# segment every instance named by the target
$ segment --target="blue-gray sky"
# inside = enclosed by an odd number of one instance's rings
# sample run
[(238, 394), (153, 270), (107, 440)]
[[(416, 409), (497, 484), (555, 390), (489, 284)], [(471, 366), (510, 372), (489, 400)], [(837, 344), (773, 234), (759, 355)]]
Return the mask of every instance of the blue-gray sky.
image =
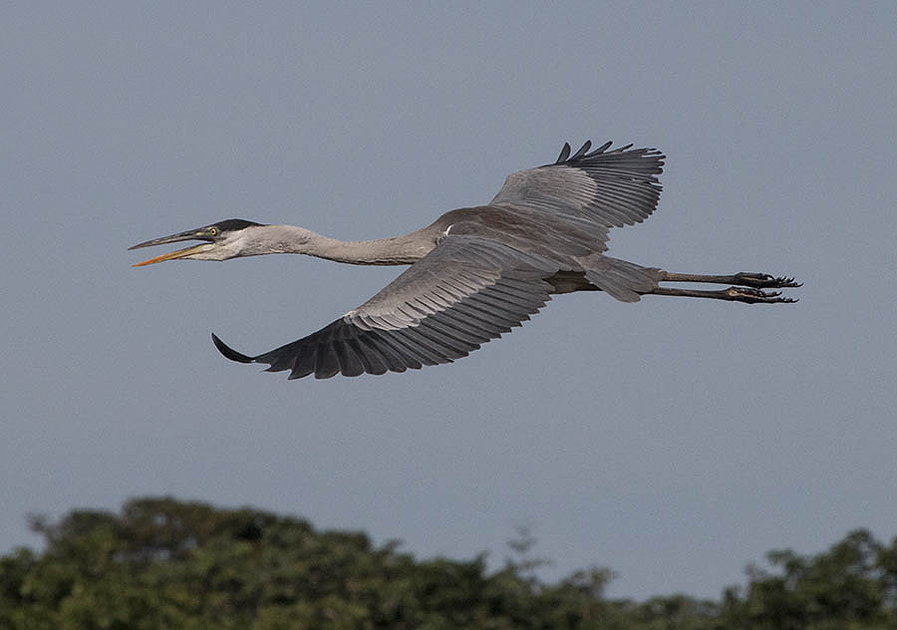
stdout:
[[(159, 493), (300, 514), (322, 527), (364, 529), (378, 541), (399, 537), (415, 555), (466, 558), (486, 549), (500, 563), (516, 525), (530, 525), (539, 541), (535, 553), (555, 560), (548, 579), (597, 563), (620, 573), (609, 593), (636, 597), (679, 591), (715, 597), (723, 585), (743, 580), (743, 565), (777, 546), (817, 552), (860, 525), (887, 539), (897, 534), (897, 284), (894, 236), (897, 232), (897, 47), (894, 3), (604, 4), (478, 4), (215, 4), (21, 3), (0, 9), (2, 225), (3, 313), (0, 549), (37, 542), (24, 525), (27, 511), (59, 515), (77, 506), (116, 508), (129, 496)], [(245, 352), (258, 353), (312, 332), (370, 297), (400, 270), (348, 266), (296, 256), (272, 256), (219, 263), (171, 262), (133, 270), (145, 252), (126, 252), (132, 243), (231, 217), (299, 225), (346, 240), (387, 236), (420, 228), (448, 209), (489, 201), (510, 172), (554, 160), (563, 142), (588, 139), (658, 147), (668, 156), (659, 211), (643, 225), (612, 232), (611, 255), (673, 271), (716, 273), (756, 271), (795, 275), (806, 283), (798, 305), (769, 307), (656, 297), (625, 305), (599, 293), (561, 296), (523, 328), (456, 363), (401, 375), (293, 381), (223, 360), (209, 341), (210, 330)]]

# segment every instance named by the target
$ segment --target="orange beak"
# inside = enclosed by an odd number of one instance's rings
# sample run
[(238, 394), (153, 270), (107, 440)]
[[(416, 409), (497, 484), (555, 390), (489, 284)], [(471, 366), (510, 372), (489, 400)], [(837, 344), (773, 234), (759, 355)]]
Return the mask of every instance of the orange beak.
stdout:
[[(200, 228), (179, 233), (163, 237), (140, 243), (129, 248), (131, 250), (146, 247), (190, 240), (200, 240), (211, 241), (214, 239), (208, 233), (206, 228)], [(137, 267), (185, 257), (201, 252), (206, 247), (207, 243), (202, 243), (187, 248), (167, 253), (132, 265), (133, 267)]]
[(201, 251), (205, 244), (201, 244), (195, 246), (167, 253), (138, 263), (132, 265), (132, 267), (138, 267), (170, 260), (181, 258)]

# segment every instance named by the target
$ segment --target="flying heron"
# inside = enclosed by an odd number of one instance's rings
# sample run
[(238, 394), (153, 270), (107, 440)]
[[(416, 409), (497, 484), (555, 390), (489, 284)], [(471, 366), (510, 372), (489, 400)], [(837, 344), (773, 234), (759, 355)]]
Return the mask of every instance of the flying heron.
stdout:
[[(759, 273), (715, 275), (673, 273), (606, 256), (609, 229), (642, 222), (655, 210), (661, 190), (658, 178), (666, 157), (655, 149), (632, 149), (632, 144), (611, 150), (611, 141), (590, 152), (588, 140), (574, 155), (566, 142), (555, 163), (513, 173), (489, 204), (448, 211), (426, 227), (402, 236), (354, 242), (339, 241), (298, 226), (262, 224), (234, 218), (134, 245), (132, 249), (190, 240), (204, 242), (141, 262), (135, 267), (175, 259), (222, 261), (232, 258), (277, 253), (300, 253), (351, 264), (411, 266), (368, 301), (313, 334), (255, 357), (236, 352), (212, 333), (214, 344), (226, 358), (237, 362), (269, 364), (268, 371), (290, 371), (290, 380), (314, 374), (316, 378), (397, 372), (454, 361), (530, 318), (555, 294), (600, 290), (623, 302), (638, 302), (642, 295), (682, 296), (764, 304), (796, 302), (772, 290), (801, 286), (794, 279)], [(661, 282), (713, 283), (734, 285), (719, 291), (660, 287)]]

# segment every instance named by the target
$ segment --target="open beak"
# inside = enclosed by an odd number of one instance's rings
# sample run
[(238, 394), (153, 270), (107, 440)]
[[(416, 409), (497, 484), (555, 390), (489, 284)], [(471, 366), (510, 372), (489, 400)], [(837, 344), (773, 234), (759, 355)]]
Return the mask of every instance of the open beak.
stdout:
[[(194, 229), (140, 243), (130, 247), (129, 250), (152, 246), (197, 239), (208, 241), (214, 240), (205, 229)], [(132, 265), (133, 267), (137, 267), (170, 260), (181, 258), (204, 251), (207, 243), (202, 243), (197, 245), (167, 253)]]

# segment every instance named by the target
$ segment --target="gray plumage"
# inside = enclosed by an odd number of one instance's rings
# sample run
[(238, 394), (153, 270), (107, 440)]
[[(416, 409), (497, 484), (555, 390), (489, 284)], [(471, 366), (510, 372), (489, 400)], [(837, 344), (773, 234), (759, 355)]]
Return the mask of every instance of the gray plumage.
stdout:
[[(237, 353), (213, 334), (213, 342), (225, 357), (238, 362), (269, 364), (268, 371), (290, 371), (291, 380), (312, 374), (319, 378), (395, 372), (454, 361), (527, 320), (555, 294), (598, 289), (623, 302), (637, 302), (645, 294), (712, 298), (751, 303), (794, 302), (762, 289), (800, 286), (791, 279), (748, 273), (719, 276), (676, 274), (605, 256), (610, 228), (641, 222), (655, 210), (661, 189), (657, 176), (662, 172), (664, 156), (654, 149), (611, 148), (608, 142), (592, 152), (588, 141), (574, 155), (566, 143), (556, 163), (514, 173), (488, 205), (449, 211), (425, 228), (400, 237), (345, 243), (294, 226), (270, 226), (234, 219), (139, 244), (135, 248), (197, 238), (205, 243), (149, 260), (139, 265), (177, 258), (215, 260), (271, 253), (302, 253), (355, 264), (412, 264), (407, 270), (367, 302), (313, 334), (255, 357)], [(721, 291), (701, 291), (659, 287), (663, 281), (731, 283), (737, 285)]]

